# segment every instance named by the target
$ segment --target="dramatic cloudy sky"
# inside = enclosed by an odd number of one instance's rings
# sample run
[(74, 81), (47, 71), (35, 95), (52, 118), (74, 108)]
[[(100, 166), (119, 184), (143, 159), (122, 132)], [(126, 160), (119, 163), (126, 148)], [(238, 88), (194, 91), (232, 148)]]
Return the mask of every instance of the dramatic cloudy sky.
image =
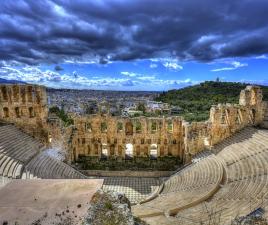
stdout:
[(208, 80), (215, 80), (218, 76), (221, 80), (232, 81), (243, 81), (268, 85), (268, 0), (135, 0), (15, 0), (1, 0), (0, 5), (0, 78), (13, 79), (42, 84), (53, 87), (87, 88), (98, 89), (131, 90), (165, 90), (173, 88), (178, 88)]

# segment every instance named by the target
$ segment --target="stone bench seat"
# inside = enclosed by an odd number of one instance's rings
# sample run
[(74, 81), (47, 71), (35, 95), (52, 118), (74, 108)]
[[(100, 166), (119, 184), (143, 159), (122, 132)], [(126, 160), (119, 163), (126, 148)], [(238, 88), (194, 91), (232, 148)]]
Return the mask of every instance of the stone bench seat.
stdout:
[(23, 177), (29, 178), (27, 174), (32, 174), (33, 177), (41, 178), (46, 179), (72, 179), (72, 178), (76, 179), (86, 178), (86, 177), (74, 169), (70, 166), (61, 161), (60, 161), (49, 156), (44, 152), (39, 154), (32, 160), (26, 165), (25, 170), (29, 173), (25, 173)]

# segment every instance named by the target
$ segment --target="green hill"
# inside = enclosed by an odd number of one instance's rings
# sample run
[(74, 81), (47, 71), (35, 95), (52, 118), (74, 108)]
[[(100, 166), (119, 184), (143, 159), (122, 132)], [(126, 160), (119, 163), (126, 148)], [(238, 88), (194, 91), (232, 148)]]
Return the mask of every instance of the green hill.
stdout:
[[(227, 82), (221, 82), (207, 81), (198, 85), (192, 86), (177, 90), (170, 90), (166, 92), (161, 93), (155, 100), (165, 102), (175, 106), (178, 106), (182, 108), (182, 112), (180, 115), (184, 116), (185, 120), (190, 121), (201, 121), (209, 119), (209, 112), (211, 105), (221, 103), (238, 103), (240, 91), (245, 88), (248, 84), (243, 83)], [(264, 100), (268, 101), (268, 86), (261, 86), (263, 91)]]

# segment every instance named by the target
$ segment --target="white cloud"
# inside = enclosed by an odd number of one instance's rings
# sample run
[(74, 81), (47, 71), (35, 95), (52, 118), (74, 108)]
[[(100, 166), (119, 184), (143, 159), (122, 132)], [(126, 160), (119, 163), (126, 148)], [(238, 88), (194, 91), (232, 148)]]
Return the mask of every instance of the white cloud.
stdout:
[(261, 56), (256, 56), (255, 59), (268, 59), (268, 57), (265, 55), (259, 55)]
[(175, 62), (165, 62), (164, 64), (163, 62), (163, 66), (169, 69), (179, 71), (177, 70), (181, 70), (184, 68), (182, 66)]
[(150, 65), (150, 69), (151, 67), (153, 69), (158, 67), (158, 65), (154, 63), (151, 63)]
[(150, 81), (151, 80), (155, 80), (155, 76), (141, 76), (143, 77), (138, 77), (139, 80), (146, 80)]
[(122, 75), (130, 77), (134, 77), (139, 76), (139, 74), (132, 72), (122, 71), (124, 72), (121, 72)]
[(210, 70), (213, 72), (227, 71), (234, 70), (235, 70), (239, 68), (248, 66), (248, 64), (246, 63), (242, 63), (237, 61), (233, 61), (231, 62), (227, 62), (225, 63), (229, 65), (228, 67), (224, 67), (215, 69)]

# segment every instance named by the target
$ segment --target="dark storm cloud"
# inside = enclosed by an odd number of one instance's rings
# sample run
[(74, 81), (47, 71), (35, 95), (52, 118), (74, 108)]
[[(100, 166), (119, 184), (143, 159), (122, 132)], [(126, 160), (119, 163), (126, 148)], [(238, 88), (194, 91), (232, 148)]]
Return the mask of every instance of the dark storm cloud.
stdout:
[(208, 61), (220, 58), (240, 56), (248, 56), (268, 53), (268, 12), (268, 0), (262, 0), (171, 0), (137, 0), (133, 1), (113, 0), (93, 1), (80, 0), (72, 1), (62, 0), (24, 1), (20, 0), (16, 1), (2, 0), (0, 10), (0, 60), (15, 61), (28, 64), (49, 63), (56, 63), (66, 60), (97, 60), (101, 63), (106, 63), (113, 60), (126, 60), (165, 57), (171, 56), (183, 60), (191, 60)]

